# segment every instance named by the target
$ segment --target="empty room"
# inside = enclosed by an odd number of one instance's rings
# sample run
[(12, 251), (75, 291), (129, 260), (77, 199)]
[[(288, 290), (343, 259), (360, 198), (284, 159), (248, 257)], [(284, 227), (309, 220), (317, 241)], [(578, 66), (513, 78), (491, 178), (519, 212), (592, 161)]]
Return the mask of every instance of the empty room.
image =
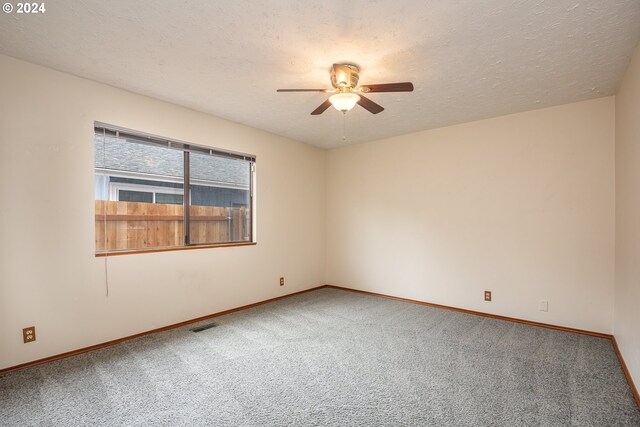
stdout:
[(640, 426), (640, 0), (335, 1), (202, 1), (49, 0), (29, 3), (4, 0), (0, 14), (0, 426)]

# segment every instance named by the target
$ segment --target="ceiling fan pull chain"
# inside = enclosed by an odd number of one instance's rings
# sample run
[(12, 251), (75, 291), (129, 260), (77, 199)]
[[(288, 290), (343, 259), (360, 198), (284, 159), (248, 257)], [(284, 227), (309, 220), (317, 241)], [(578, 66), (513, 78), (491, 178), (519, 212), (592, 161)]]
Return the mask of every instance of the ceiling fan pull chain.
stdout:
[(343, 111), (343, 132), (342, 141), (345, 142), (346, 140), (346, 111)]

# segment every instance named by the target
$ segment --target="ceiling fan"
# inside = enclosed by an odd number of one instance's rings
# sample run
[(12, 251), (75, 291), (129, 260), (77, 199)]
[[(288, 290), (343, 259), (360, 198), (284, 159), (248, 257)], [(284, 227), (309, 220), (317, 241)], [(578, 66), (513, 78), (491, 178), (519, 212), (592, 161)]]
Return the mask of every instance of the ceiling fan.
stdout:
[(358, 86), (359, 74), (359, 68), (351, 64), (333, 64), (331, 72), (331, 83), (334, 89), (278, 89), (277, 92), (315, 92), (334, 93), (330, 97), (311, 113), (311, 115), (320, 115), (332, 105), (339, 111), (345, 113), (353, 108), (358, 104), (373, 114), (377, 114), (383, 111), (383, 107), (367, 98), (363, 95), (364, 93), (385, 92), (411, 92), (414, 88), (412, 83), (408, 82), (381, 84), (374, 84)]

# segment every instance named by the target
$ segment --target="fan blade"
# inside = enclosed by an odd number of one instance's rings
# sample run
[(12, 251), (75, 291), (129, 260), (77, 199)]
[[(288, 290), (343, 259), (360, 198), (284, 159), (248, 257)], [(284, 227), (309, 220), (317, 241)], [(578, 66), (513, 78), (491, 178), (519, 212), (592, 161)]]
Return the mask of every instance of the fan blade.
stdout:
[(311, 111), (311, 115), (319, 115), (323, 113), (325, 111), (332, 105), (330, 101), (329, 100), (325, 100), (323, 103), (312, 112)]
[(360, 94), (360, 98), (358, 102), (357, 103), (364, 108), (370, 112), (374, 114), (377, 114), (383, 111), (384, 109), (383, 107), (367, 98)]
[(326, 92), (329, 90), (325, 89), (277, 89), (277, 92)]
[(413, 84), (410, 82), (402, 82), (400, 83), (378, 84), (367, 85), (363, 85), (360, 89), (363, 93), (384, 92), (410, 92), (414, 90)]

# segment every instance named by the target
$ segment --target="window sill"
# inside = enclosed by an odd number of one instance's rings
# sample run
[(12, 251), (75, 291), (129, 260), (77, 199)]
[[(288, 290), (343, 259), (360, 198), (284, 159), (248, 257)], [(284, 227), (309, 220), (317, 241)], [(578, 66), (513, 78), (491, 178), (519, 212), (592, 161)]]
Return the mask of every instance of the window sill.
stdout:
[(235, 243), (218, 244), (204, 245), (198, 245), (174, 247), (128, 250), (124, 250), (104, 252), (96, 252), (94, 257), (99, 257), (137, 254), (176, 251), (200, 249), (222, 248), (226, 247), (247, 246), (253, 246), (257, 244), (256, 242), (239, 242)]

